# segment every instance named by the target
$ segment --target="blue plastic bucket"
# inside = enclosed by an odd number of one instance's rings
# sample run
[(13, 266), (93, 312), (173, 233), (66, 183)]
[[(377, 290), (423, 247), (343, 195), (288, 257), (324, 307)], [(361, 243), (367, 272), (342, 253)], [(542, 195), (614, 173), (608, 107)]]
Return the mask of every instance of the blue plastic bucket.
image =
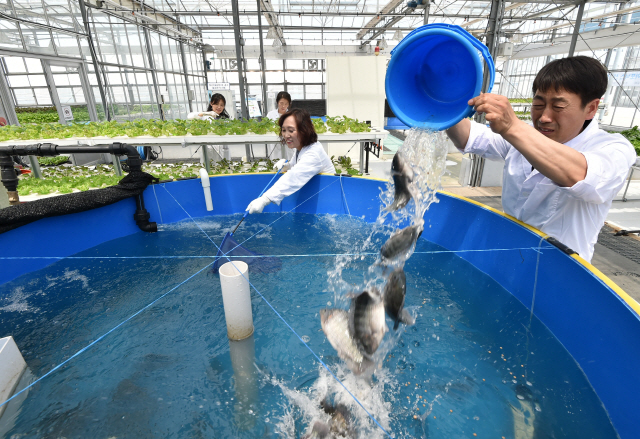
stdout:
[(495, 77), (494, 63), (487, 47), (460, 26), (443, 24), (428, 24), (416, 29), (406, 36), (391, 52), (392, 56), (387, 69), (385, 84), (387, 100), (390, 107), (398, 118), (408, 126), (436, 130), (447, 129), (475, 112), (473, 108), (467, 104), (468, 100), (480, 94), (483, 78), (482, 56), (486, 62), (490, 72), (490, 83), (487, 92), (491, 92)]

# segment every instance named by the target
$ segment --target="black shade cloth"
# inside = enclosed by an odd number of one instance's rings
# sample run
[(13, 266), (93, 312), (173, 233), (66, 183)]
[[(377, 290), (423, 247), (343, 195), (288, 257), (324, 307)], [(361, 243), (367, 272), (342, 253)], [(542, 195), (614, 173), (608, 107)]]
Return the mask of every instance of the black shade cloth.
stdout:
[(0, 210), (0, 234), (43, 218), (63, 215), (80, 212), (112, 204), (121, 200), (141, 194), (149, 184), (158, 178), (141, 171), (132, 171), (121, 180), (118, 185), (100, 189), (62, 195), (38, 200), (8, 207)]
[(319, 117), (326, 116), (326, 99), (319, 99), (315, 100), (311, 99), (303, 100), (298, 99), (292, 101), (290, 109), (298, 108), (307, 110), (311, 116), (315, 116)]
[[(282, 265), (281, 259), (274, 257), (266, 257), (258, 253), (250, 251), (237, 243), (231, 233), (227, 233), (222, 242), (212, 269), (213, 273), (217, 273), (220, 267), (229, 261), (233, 262), (240, 261), (245, 262), (249, 267), (249, 272), (268, 273), (272, 273), (280, 270)], [(226, 256), (230, 256), (228, 260)]]

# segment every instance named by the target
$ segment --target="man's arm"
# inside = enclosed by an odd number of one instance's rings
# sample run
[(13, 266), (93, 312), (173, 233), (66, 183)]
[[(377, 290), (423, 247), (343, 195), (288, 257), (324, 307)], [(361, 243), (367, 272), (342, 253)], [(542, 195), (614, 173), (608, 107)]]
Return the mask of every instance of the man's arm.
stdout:
[(490, 124), (492, 131), (500, 135), (514, 147), (542, 174), (560, 186), (569, 187), (586, 178), (587, 168), (587, 162), (584, 155), (569, 147), (548, 138), (526, 123), (518, 119), (506, 97), (492, 94), (483, 94), (469, 101), (469, 105), (473, 105), (477, 112), (485, 113), (486, 119)]
[(465, 118), (457, 124), (452, 127), (446, 130), (446, 133), (456, 147), (461, 150), (464, 150), (467, 144), (470, 135), (471, 123), (469, 119)]

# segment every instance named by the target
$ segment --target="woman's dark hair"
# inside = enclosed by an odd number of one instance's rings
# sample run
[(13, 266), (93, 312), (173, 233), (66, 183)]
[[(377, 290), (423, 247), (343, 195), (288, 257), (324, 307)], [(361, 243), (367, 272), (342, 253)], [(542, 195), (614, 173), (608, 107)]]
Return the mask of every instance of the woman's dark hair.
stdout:
[(574, 57), (564, 58), (552, 61), (543, 67), (539, 72), (534, 80), (532, 88), (534, 95), (539, 91), (545, 92), (552, 88), (556, 91), (563, 90), (576, 94), (580, 97), (583, 108), (590, 102), (603, 96), (606, 92), (608, 81), (607, 72), (603, 65), (597, 60), (593, 58), (585, 56), (576, 56)]
[(282, 99), (284, 98), (285, 99), (289, 102), (289, 106), (291, 104), (292, 100), (291, 96), (288, 92), (284, 91), (280, 91), (282, 92), (279, 92), (276, 98), (276, 106), (277, 108), (277, 103)]
[(296, 122), (299, 140), (301, 145), (305, 147), (317, 142), (318, 138), (313, 125), (310, 115), (307, 110), (295, 108), (288, 111), (280, 117), (278, 123), (280, 127), (280, 139), (283, 144), (285, 141), (282, 132), (282, 127), (284, 122), (288, 117), (293, 116)]
[[(225, 105), (226, 108), (226, 101), (225, 97), (221, 94), (220, 93), (216, 93), (211, 96), (210, 102), (208, 106), (206, 111), (208, 112), (213, 111), (213, 104), (218, 104), (221, 100)], [(230, 117), (225, 108), (219, 116), (219, 118), (225, 119), (229, 119)]]

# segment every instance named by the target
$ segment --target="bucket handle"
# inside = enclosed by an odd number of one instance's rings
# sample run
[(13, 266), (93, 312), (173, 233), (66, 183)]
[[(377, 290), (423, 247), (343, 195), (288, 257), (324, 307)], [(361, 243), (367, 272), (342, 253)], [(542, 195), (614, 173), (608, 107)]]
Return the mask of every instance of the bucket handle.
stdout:
[[(490, 82), (486, 92), (490, 93), (493, 87), (495, 79), (495, 67), (494, 62), (488, 48), (466, 30), (458, 25), (452, 25), (441, 23), (432, 23), (417, 28), (410, 32), (405, 38), (409, 38), (410, 36), (427, 28), (434, 29), (447, 29), (457, 33), (466, 38), (482, 55), (489, 68), (490, 76)], [(397, 47), (397, 46), (389, 53), (392, 57)]]

